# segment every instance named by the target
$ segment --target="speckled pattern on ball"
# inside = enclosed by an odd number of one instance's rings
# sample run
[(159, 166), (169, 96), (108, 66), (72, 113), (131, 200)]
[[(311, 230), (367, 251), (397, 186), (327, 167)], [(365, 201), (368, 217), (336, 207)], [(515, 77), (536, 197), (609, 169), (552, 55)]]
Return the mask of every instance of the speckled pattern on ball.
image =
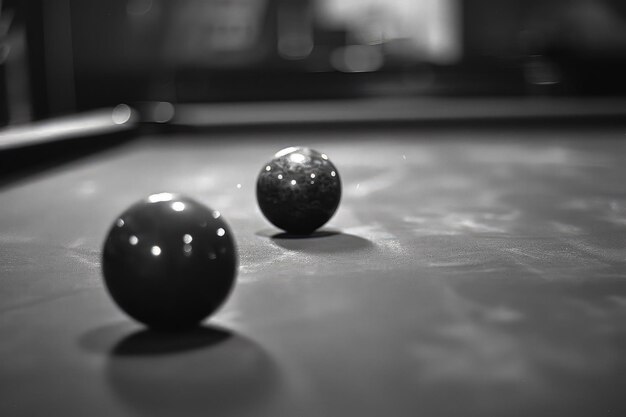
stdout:
[(337, 209), (341, 196), (341, 184), (338, 171), (326, 155), (306, 147), (290, 147), (277, 152), (274, 158), (262, 167), (257, 183), (257, 200), (260, 208), (265, 217), (273, 224), (289, 233), (296, 234), (310, 234), (323, 225), (331, 218)]
[(133, 205), (116, 219), (104, 243), (102, 266), (106, 286), (118, 306), (133, 318), (153, 328), (176, 329), (194, 326), (212, 313), (224, 302), (234, 284), (237, 266), (237, 255), (234, 238), (220, 213), (186, 197), (168, 193), (162, 193), (153, 195)]

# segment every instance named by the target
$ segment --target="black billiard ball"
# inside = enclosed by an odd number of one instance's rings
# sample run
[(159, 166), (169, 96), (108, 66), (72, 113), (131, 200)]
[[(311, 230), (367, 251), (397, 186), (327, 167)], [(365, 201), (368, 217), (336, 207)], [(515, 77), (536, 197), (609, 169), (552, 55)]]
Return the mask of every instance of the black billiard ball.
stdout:
[(154, 194), (130, 207), (116, 219), (105, 240), (102, 257), (102, 267), (105, 284), (112, 298), (123, 311), (138, 321), (157, 329), (175, 330), (194, 326), (214, 312), (227, 299), (235, 280), (238, 260), (234, 238), (220, 213), (186, 197), (168, 193)]
[(258, 176), (256, 194), (259, 206), (263, 214), (272, 224), (288, 233), (302, 235), (310, 234), (323, 225), (333, 216), (339, 204), (341, 196), (341, 184), (338, 171), (326, 155), (306, 147), (290, 147), (277, 152), (272, 160), (263, 166)]

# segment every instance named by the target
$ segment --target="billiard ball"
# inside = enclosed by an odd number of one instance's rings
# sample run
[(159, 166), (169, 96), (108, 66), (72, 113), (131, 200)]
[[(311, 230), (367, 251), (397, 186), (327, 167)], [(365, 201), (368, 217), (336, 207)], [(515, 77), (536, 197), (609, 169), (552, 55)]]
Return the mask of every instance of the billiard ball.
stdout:
[(264, 216), (275, 226), (291, 234), (304, 235), (310, 234), (323, 225), (333, 216), (339, 204), (341, 196), (341, 184), (338, 171), (326, 155), (306, 147), (290, 147), (277, 152), (272, 160), (263, 166), (258, 176), (256, 192), (257, 201)]
[(102, 255), (102, 267), (105, 284), (112, 298), (121, 309), (134, 319), (154, 329), (175, 330), (194, 326), (214, 312), (227, 298), (234, 284), (238, 260), (234, 238), (220, 213), (186, 197), (168, 193), (152, 194), (131, 206), (115, 220), (105, 240)]

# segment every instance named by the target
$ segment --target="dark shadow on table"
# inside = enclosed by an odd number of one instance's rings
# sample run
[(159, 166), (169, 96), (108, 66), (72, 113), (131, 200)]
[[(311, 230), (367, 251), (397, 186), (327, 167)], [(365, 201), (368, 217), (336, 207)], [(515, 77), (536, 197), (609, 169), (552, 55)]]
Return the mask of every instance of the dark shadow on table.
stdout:
[(117, 327), (117, 339), (112, 341), (111, 337), (116, 331), (116, 327), (106, 326), (85, 334), (79, 342), (85, 349), (98, 352), (102, 346), (109, 346), (109, 351), (104, 353), (107, 357), (104, 369), (104, 375), (113, 392), (125, 405), (141, 414), (154, 416), (167, 415), (201, 416), (212, 415), (233, 415), (253, 411), (261, 413), (274, 396), (278, 385), (278, 374), (274, 363), (264, 350), (251, 340), (228, 330), (212, 326), (203, 326), (183, 332), (155, 332), (146, 329), (119, 331), (122, 327)]
[(127, 336), (118, 342), (110, 353), (115, 357), (136, 356), (163, 355), (185, 352), (215, 346), (226, 341), (232, 337), (232, 333), (226, 330), (210, 327), (198, 327), (181, 332), (157, 332), (146, 329), (138, 331)]
[(358, 236), (342, 232), (338, 230), (325, 228), (316, 231), (308, 235), (297, 235), (284, 232), (279, 232), (275, 229), (266, 229), (256, 233), (258, 236), (267, 237), (275, 244), (285, 249), (305, 252), (320, 253), (348, 252), (368, 249), (374, 245), (368, 240)]

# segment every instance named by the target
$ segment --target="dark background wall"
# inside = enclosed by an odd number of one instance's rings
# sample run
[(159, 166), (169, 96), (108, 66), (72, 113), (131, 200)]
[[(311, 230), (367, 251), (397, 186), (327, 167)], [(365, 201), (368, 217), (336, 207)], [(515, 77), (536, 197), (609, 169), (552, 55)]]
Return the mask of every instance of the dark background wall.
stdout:
[[(169, 1), (159, 0), (54, 0), (5, 1), (0, 4), (0, 45), (11, 45), (9, 58), (0, 58), (0, 122), (52, 116), (118, 103), (152, 100), (183, 101), (268, 100), (334, 98), (379, 95), (525, 95), (532, 94), (589, 95), (623, 95), (626, 89), (622, 74), (626, 71), (626, 6), (618, 0), (526, 1), (451, 0), (446, 4), (455, 5), (458, 17), (450, 28), (459, 32), (460, 57), (447, 63), (435, 62), (399, 38), (374, 45), (358, 44), (351, 27), (328, 27), (318, 16), (315, 2), (306, 0)], [(366, 70), (347, 71), (336, 65), (337, 51), (343, 51)], [(286, 57), (279, 45), (307, 52), (301, 57)], [(382, 13), (372, 8), (373, 22)], [(307, 51), (309, 38), (314, 47)], [(293, 28), (285, 36), (284, 27)]]

